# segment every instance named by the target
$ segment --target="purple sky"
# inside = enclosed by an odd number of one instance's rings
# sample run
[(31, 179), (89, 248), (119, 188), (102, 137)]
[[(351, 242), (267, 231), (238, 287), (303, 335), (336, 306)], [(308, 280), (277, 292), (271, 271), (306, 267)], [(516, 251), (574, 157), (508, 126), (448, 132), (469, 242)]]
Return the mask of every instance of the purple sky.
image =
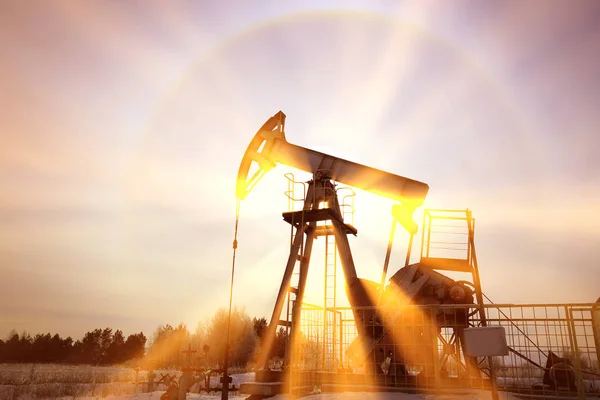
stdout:
[[(247, 144), (263, 122), (281, 108), (287, 115), (288, 141), (429, 183), (431, 188), (426, 207), (471, 208), (477, 218), (477, 246), (484, 291), (497, 302), (593, 302), (599, 295), (600, 149), (600, 3), (593, 1), (469, 1), (431, 2), (360, 1), (260, 2), (173, 2), (168, 9), (159, 1), (7, 1), (0, 3), (0, 227), (0, 337), (11, 330), (50, 331), (78, 337), (90, 329), (105, 326), (149, 333), (160, 324), (185, 322), (191, 327), (227, 304), (235, 204), (234, 191), (237, 168)], [(243, 204), (234, 301), (254, 316), (269, 316), (287, 257), (288, 226), (280, 219), (286, 208), (284, 166), (272, 170)], [(360, 192), (356, 199), (358, 237), (350, 241), (360, 277), (379, 279), (390, 222), (391, 202)], [(308, 300), (319, 303), (322, 249), (317, 245)], [(403, 262), (406, 236), (398, 235), (391, 268), (393, 274)]]

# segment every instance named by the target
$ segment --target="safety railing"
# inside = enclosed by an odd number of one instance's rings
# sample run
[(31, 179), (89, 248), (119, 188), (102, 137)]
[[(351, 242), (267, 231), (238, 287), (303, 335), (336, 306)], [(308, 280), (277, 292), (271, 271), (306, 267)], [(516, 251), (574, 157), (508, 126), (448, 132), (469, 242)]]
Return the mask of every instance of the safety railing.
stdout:
[[(354, 224), (355, 204), (354, 200), (356, 195), (355, 191), (349, 187), (341, 187), (336, 189), (326, 186), (324, 187), (315, 187), (313, 194), (313, 203), (316, 203), (316, 198), (334, 198), (337, 196), (341, 214), (344, 222), (353, 226)], [(287, 188), (284, 192), (284, 194), (288, 200), (288, 212), (301, 211), (304, 206), (307, 194), (307, 183), (302, 181), (296, 181), (293, 173), (285, 173), (284, 176), (286, 178)], [(314, 175), (326, 176), (331, 172), (327, 170), (318, 170)], [(324, 203), (318, 205), (320, 208), (330, 208), (332, 205)], [(298, 186), (301, 186), (301, 195), (298, 194)]]
[(348, 187), (339, 187), (336, 191), (340, 205), (342, 216), (344, 223), (354, 226), (355, 204), (355, 199), (356, 193), (352, 188)]
[[(368, 307), (362, 308), (341, 307), (328, 309), (325, 314), (322, 307), (303, 305), (301, 324), (301, 351), (295, 352), (295, 364), (298, 370), (319, 371), (326, 375), (313, 374), (315, 385), (329, 385), (354, 383), (363, 388), (367, 385), (382, 385), (388, 387), (407, 387), (425, 390), (453, 390), (460, 388), (489, 390), (492, 386), (491, 375), (501, 395), (511, 392), (525, 395), (558, 398), (600, 397), (599, 339), (600, 335), (600, 304), (560, 304), (484, 305), (487, 326), (498, 326), (503, 328), (508, 350), (507, 355), (488, 358), (470, 357), (465, 348), (465, 329), (482, 325), (476, 305), (458, 305), (408, 306), (392, 309)], [(324, 344), (323, 333), (327, 323), (339, 330), (336, 342)]]
[(464, 260), (470, 263), (470, 251), (469, 240), (470, 230), (469, 228), (471, 224), (474, 232), (474, 221), (469, 210), (456, 210), (426, 209), (423, 216), (421, 236), (421, 258), (438, 258)]
[[(288, 212), (299, 211), (303, 208), (306, 196), (306, 192), (307, 188), (305, 182), (295, 180), (293, 173), (285, 173), (284, 176), (287, 182), (287, 189), (284, 193), (288, 200)], [(302, 186), (302, 194), (300, 197), (296, 197), (297, 195), (297, 186)]]

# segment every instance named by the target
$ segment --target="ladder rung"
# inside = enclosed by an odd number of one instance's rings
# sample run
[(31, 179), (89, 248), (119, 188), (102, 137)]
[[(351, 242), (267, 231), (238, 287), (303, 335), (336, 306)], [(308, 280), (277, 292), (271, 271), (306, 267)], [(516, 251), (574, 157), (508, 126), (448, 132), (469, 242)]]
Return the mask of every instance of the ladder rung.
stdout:
[(279, 326), (284, 326), (291, 327), (291, 321), (281, 320), (279, 320), (278, 325)]
[(289, 292), (295, 294), (299, 293), (298, 292), (298, 288), (296, 287), (290, 286), (289, 288)]

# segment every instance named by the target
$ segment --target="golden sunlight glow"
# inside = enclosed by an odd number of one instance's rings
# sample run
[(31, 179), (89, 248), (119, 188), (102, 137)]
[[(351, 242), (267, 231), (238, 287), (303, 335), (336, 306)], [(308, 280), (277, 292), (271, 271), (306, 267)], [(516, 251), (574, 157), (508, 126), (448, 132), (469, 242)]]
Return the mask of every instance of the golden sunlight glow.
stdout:
[[(8, 13), (0, 13), (0, 25), (6, 57), (0, 78), (2, 121), (0, 221), (5, 225), (0, 235), (2, 287), (0, 333), (11, 330), (56, 331), (76, 337), (98, 324), (147, 333), (159, 324), (185, 322), (189, 327), (227, 302), (236, 198), (260, 166), (266, 174), (241, 203), (234, 303), (247, 304), (249, 315), (269, 317), (289, 253), (292, 230), (282, 219), (282, 212), (302, 209), (310, 173), (249, 153), (250, 166), (240, 162), (262, 123), (280, 109), (287, 114), (285, 138), (291, 144), (427, 183), (432, 189), (416, 209), (411, 219), (420, 225), (424, 207), (472, 208), (478, 217), (478, 254), (485, 291), (497, 302), (552, 300), (584, 302), (597, 297), (598, 226), (600, 222), (597, 140), (590, 132), (598, 132), (595, 39), (583, 25), (586, 7), (555, 7), (539, 13), (533, 5), (511, 5), (498, 13), (484, 5), (448, 13), (444, 7), (415, 3), (332, 4), (315, 8), (300, 2), (286, 2), (264, 14), (258, 7), (238, 16), (239, 9), (224, 3), (210, 8), (198, 4), (149, 6), (142, 12), (118, 2), (74, 3), (70, 7), (16, 1)], [(411, 216), (385, 195), (405, 196), (411, 190), (377, 175), (347, 167), (356, 197), (341, 192), (346, 181), (337, 186), (345, 222), (359, 230), (349, 241), (358, 277), (379, 283), (393, 216), (410, 229)], [(315, 239), (305, 298), (307, 302), (324, 305), (330, 271), (325, 272), (325, 237)], [(405, 229), (396, 229), (388, 276), (403, 266), (410, 236)], [(325, 166), (307, 152), (295, 152), (279, 147), (281, 159), (305, 167)], [(348, 305), (339, 254), (336, 263), (336, 306)], [(398, 329), (394, 341), (409, 340), (409, 331)], [(463, 22), (472, 14), (486, 27)], [(293, 192), (282, 174), (294, 173)], [(413, 263), (421, 240), (417, 233), (413, 247)], [(249, 150), (262, 152), (258, 141)], [(394, 316), (385, 314), (386, 321), (394, 325)], [(316, 208), (333, 206), (322, 201)]]

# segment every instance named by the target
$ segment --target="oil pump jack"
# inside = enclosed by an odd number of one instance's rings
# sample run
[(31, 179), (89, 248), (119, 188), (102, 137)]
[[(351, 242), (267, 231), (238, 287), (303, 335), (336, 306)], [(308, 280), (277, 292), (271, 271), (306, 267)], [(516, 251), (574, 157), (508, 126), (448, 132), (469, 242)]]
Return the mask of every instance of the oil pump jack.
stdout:
[[(375, 373), (381, 373), (378, 361), (370, 364), (364, 360), (373, 359), (378, 346), (392, 342), (385, 323), (397, 323), (399, 317), (382, 318), (374, 311), (360, 311), (359, 308), (380, 305), (394, 306), (401, 303), (432, 304), (429, 302), (459, 304), (481, 303), (478, 276), (475, 286), (455, 281), (435, 270), (452, 270), (452, 267), (429, 266), (424, 263), (408, 264), (409, 256), (404, 267), (391, 277), (389, 284), (385, 289), (385, 281), (391, 245), (396, 224), (400, 224), (410, 235), (410, 243), (419, 226), (413, 220), (413, 212), (423, 204), (429, 189), (428, 185), (422, 182), (373, 168), (289, 143), (285, 135), (285, 114), (280, 111), (265, 122), (252, 139), (242, 159), (237, 178), (236, 195), (239, 200), (245, 199), (264, 174), (280, 164), (311, 173), (302, 210), (283, 213), (283, 217), (295, 230), (288, 259), (269, 324), (263, 339), (263, 346), (257, 362), (257, 370), (267, 370), (270, 349), (274, 341), (278, 326), (284, 325), (290, 328), (290, 343), (294, 343), (299, 331), (300, 314), (305, 290), (310, 259), (314, 239), (321, 234), (334, 234), (346, 283), (346, 294), (353, 309), (358, 335), (357, 340), (360, 348), (361, 360)], [(344, 222), (336, 193), (336, 182), (385, 197), (396, 202), (392, 207), (393, 225), (381, 283), (358, 278), (347, 235), (357, 235), (356, 228)], [(280, 319), (285, 303), (291, 296), (295, 296), (291, 322)], [(449, 324), (466, 326), (469, 309), (465, 309), (465, 314), (455, 315)], [(299, 261), (299, 277), (297, 289), (290, 286), (290, 281)], [(439, 322), (451, 320), (446, 315)], [(318, 221), (328, 221), (325, 225), (319, 225)], [(286, 354), (285, 364), (291, 362)]]

